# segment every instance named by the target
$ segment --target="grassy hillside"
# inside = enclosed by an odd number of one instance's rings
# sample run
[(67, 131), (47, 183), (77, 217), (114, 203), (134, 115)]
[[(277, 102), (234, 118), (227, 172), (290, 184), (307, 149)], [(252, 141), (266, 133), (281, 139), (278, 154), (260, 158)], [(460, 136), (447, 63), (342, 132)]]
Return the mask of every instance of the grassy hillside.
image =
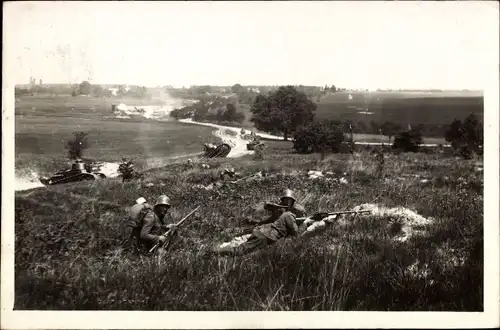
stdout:
[[(15, 309), (100, 310), (391, 310), (482, 311), (483, 269), (482, 240), (483, 217), (482, 174), (476, 170), (476, 161), (464, 161), (422, 154), (387, 155), (382, 176), (377, 175), (377, 161), (368, 153), (327, 157), (287, 155), (285, 149), (272, 149), (264, 161), (255, 161), (250, 158), (209, 160), (210, 169), (204, 169), (199, 165), (176, 164), (148, 172), (144, 182), (122, 183), (116, 180), (88, 183), (77, 183), (16, 193)], [(242, 257), (220, 257), (209, 252), (213, 245), (230, 239), (243, 231), (245, 216), (262, 218), (261, 201), (277, 198), (284, 188), (292, 188), (310, 213), (322, 210), (342, 210), (368, 202), (389, 207), (406, 207), (427, 218), (433, 218), (430, 225), (421, 226), (422, 235), (413, 235), (405, 241), (397, 240), (408, 229), (403, 217), (373, 216), (344, 219), (314, 238), (286, 239), (267, 249)], [(183, 241), (176, 245), (162, 264), (128, 251), (126, 241), (128, 234), (124, 225), (125, 208), (141, 195), (151, 200), (162, 193), (168, 194), (173, 201), (172, 218), (176, 221), (198, 205), (202, 206), (182, 230)], [(218, 172), (226, 165), (233, 166), (245, 176), (264, 169), (272, 176), (234, 184), (218, 181)], [(332, 171), (347, 180), (347, 184), (322, 179), (310, 180), (304, 173), (309, 169)]]

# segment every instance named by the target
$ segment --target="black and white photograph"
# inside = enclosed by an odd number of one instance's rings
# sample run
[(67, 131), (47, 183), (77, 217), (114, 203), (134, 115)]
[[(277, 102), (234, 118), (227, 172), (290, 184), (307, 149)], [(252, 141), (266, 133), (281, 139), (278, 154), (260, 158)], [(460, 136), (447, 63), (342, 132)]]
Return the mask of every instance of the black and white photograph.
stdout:
[(499, 325), (499, 173), (498, 52), (499, 4), (494, 1), (72, 1), (4, 1), (2, 145), (2, 329), (61, 328), (174, 328), (443, 327), (495, 327)]

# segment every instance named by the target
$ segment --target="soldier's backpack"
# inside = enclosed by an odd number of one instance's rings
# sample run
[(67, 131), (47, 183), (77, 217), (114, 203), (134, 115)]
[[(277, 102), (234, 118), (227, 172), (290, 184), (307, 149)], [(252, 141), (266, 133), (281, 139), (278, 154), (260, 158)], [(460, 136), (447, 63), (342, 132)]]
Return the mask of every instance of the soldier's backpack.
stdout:
[(142, 228), (144, 218), (149, 212), (153, 210), (153, 208), (150, 204), (146, 203), (141, 203), (143, 204), (138, 204), (134, 205), (130, 211), (129, 216), (129, 221), (128, 226), (131, 227), (132, 231), (131, 232), (131, 236), (137, 236), (140, 232)]

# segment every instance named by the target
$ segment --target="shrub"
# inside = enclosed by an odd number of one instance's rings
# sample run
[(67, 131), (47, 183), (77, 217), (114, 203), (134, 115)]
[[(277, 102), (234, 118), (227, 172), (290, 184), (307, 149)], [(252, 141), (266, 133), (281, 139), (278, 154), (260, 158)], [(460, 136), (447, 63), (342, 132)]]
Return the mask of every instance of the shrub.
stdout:
[(298, 129), (294, 135), (294, 140), (293, 142), (295, 150), (300, 153), (306, 153), (330, 151), (338, 153), (341, 145), (344, 140), (344, 134), (339, 124), (332, 121), (328, 121), (316, 122), (318, 121), (307, 124)]
[(133, 161), (125, 158), (123, 158), (121, 163), (119, 165), (118, 172), (119, 172), (123, 182), (129, 181), (140, 176), (139, 175), (135, 170)]
[(451, 143), (454, 152), (466, 159), (470, 159), (473, 153), (481, 154), (483, 142), (483, 125), (482, 125), (476, 115), (472, 114), (465, 119), (463, 123), (459, 120), (455, 119), (448, 127), (447, 131), (445, 133), (445, 137), (446, 141)]
[(397, 134), (394, 140), (393, 147), (394, 149), (401, 150), (405, 152), (417, 152), (419, 149), (419, 145), (423, 143), (423, 139), (420, 130), (408, 130), (401, 132)]

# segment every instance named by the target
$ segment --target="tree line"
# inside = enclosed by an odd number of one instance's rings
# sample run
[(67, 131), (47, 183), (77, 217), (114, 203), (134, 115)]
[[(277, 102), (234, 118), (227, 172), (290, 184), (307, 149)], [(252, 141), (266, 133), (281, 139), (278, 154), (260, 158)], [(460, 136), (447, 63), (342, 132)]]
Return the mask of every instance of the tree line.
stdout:
[(147, 87), (141, 86), (133, 86), (128, 89), (123, 85), (119, 85), (115, 88), (105, 88), (97, 84), (93, 85), (87, 81), (83, 81), (79, 84), (44, 85), (43, 84), (33, 85), (27, 88), (17, 87), (15, 89), (15, 96), (31, 95), (32, 96), (38, 94), (63, 95), (71, 95), (75, 97), (80, 95), (111, 98), (114, 97), (121, 97), (125, 96), (137, 98), (148, 98), (149, 96)]
[(171, 110), (170, 116), (176, 119), (180, 119), (191, 118), (196, 121), (203, 122), (211, 122), (226, 125), (239, 125), (245, 120), (245, 116), (242, 112), (238, 112), (235, 105), (223, 98), (217, 98), (212, 101), (199, 101), (192, 105), (177, 109)]
[[(317, 106), (304, 92), (299, 91), (293, 86), (282, 86), (266, 95), (259, 94), (255, 99), (251, 107), (252, 116), (250, 120), (259, 131), (282, 135), (285, 141), (292, 137), (295, 150), (300, 153), (322, 152), (326, 151), (339, 152), (341, 144), (346, 140), (346, 133), (354, 134), (353, 123), (348, 121), (330, 120), (320, 120), (314, 117)], [(481, 153), (483, 142), (483, 126), (476, 114), (471, 114), (462, 122), (456, 119), (446, 127), (444, 136), (446, 141), (450, 142), (454, 150), (465, 157), (470, 157), (474, 153)], [(405, 151), (419, 151), (419, 145), (423, 144), (422, 132), (422, 125), (404, 128), (397, 124), (387, 121), (377, 127), (378, 133), (387, 136), (394, 149)]]

